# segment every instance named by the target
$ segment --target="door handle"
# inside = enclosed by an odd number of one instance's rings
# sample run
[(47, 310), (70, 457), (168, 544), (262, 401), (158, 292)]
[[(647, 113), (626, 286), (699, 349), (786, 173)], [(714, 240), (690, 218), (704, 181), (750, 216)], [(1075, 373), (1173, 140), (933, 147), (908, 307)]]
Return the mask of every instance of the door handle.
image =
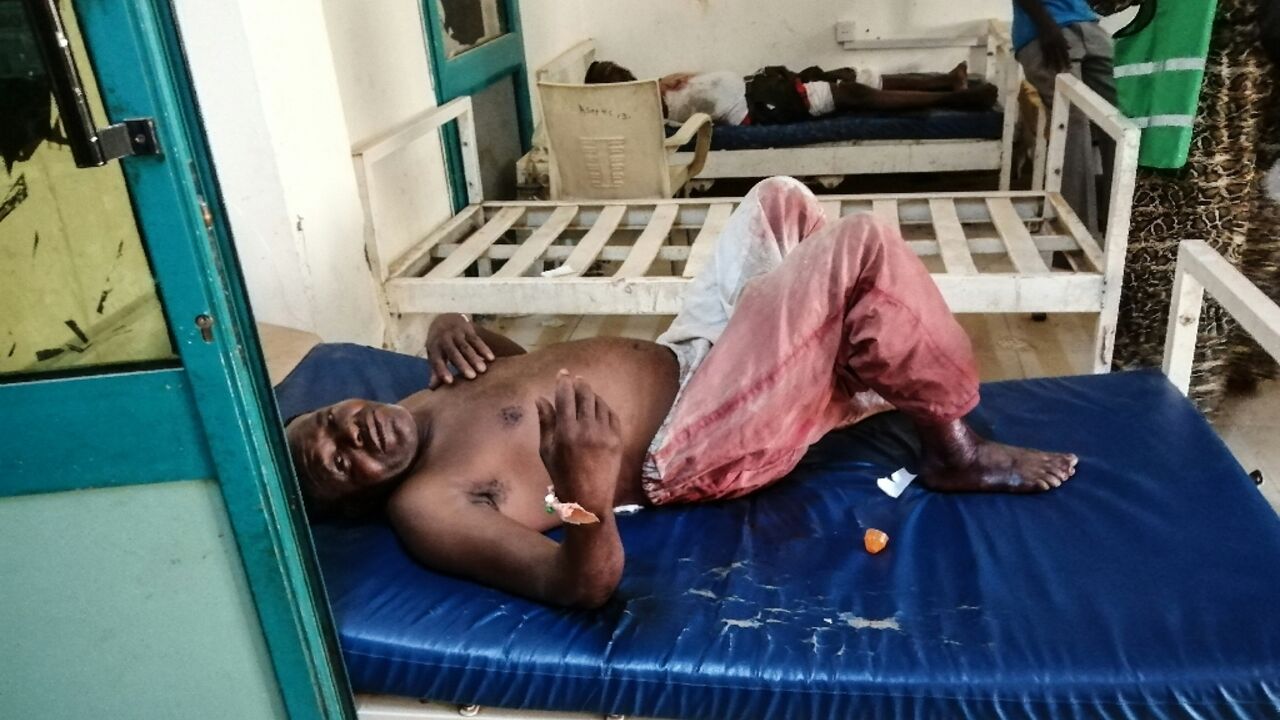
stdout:
[(77, 68), (71, 44), (56, 0), (22, 0), (47, 71), (65, 134), (77, 167), (84, 168), (101, 166), (112, 160), (133, 155), (160, 155), (154, 120), (150, 118), (131, 119), (99, 128), (94, 121), (84, 86)]

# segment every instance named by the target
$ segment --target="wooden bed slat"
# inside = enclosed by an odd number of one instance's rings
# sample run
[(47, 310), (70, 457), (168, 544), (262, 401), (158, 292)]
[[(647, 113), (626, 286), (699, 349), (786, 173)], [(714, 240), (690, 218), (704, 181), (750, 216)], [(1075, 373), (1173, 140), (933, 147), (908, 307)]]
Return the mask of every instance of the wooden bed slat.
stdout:
[(637, 277), (645, 275), (657, 256), (662, 246), (667, 239), (677, 215), (678, 207), (674, 205), (658, 205), (650, 221), (631, 249), (626, 259), (614, 276), (620, 278)]
[(458, 248), (423, 277), (430, 279), (438, 279), (451, 278), (459, 275), (486, 251), (488, 247), (514, 225), (524, 213), (524, 208), (517, 206), (503, 208), (487, 223), (464, 241)]
[(397, 277), (409, 275), (416, 275), (429, 260), (432, 252), (438, 245), (458, 240), (467, 233), (469, 227), (476, 224), (476, 221), (482, 219), (482, 205), (472, 205), (448, 220), (416, 245), (405, 252), (388, 267), (388, 277)]
[(900, 232), (900, 223), (898, 201), (893, 199), (877, 199), (872, 201), (872, 212), (891, 225)]
[(609, 206), (602, 210), (594, 223), (569, 254), (563, 264), (569, 266), (573, 271), (566, 276), (573, 277), (580, 277), (590, 268), (616, 230), (628, 209), (624, 206)]
[(1010, 201), (1006, 198), (988, 198), (987, 204), (994, 225), (1008, 249), (1008, 253), (1018, 273), (1029, 274), (1048, 274), (1050, 270), (1041, 257), (1030, 233)]
[[(1033, 239), (1040, 253), (1058, 251), (1077, 254), (1080, 250), (1078, 242), (1069, 234), (1033, 234)], [(992, 236), (976, 236), (965, 239), (971, 255), (993, 254), (1007, 255), (1007, 248), (1000, 238)], [(633, 246), (623, 245), (605, 245), (593, 259), (622, 263), (630, 257)], [(689, 246), (663, 244), (658, 250), (655, 260), (683, 262), (688, 260)], [(542, 256), (543, 261), (565, 262), (577, 250), (577, 246), (551, 245)], [(935, 256), (940, 254), (937, 240), (906, 240), (907, 245), (919, 256)], [(519, 248), (513, 245), (491, 245), (485, 252), (485, 256), (494, 260), (503, 260), (512, 257)], [(439, 244), (434, 251), (437, 257), (441, 259), (457, 248), (458, 244)], [(1095, 272), (1090, 269), (1081, 271)]]
[[(498, 280), (487, 278), (458, 277), (434, 281), (417, 278), (392, 279), (387, 282), (388, 300), (399, 313), (465, 312), (494, 314), (673, 315), (679, 313), (688, 278), (644, 277), (621, 279), (608, 277), (558, 278), (523, 277)], [(1104, 278), (1098, 274), (1061, 273), (1046, 277), (1036, 277), (1012, 273), (984, 273), (974, 276), (956, 276), (944, 273), (931, 275), (953, 313), (1097, 312)]]
[(978, 273), (953, 201), (941, 199), (929, 199), (931, 215), (943, 262), (947, 273), (958, 275), (973, 275)]
[(526, 271), (560, 235), (573, 220), (579, 211), (579, 207), (575, 205), (567, 205), (556, 210), (544, 225), (536, 230), (522, 243), (511, 257), (493, 276), (499, 278), (517, 277), (523, 275)]
[(820, 200), (819, 203), (828, 221), (833, 221), (838, 220), (841, 216), (842, 202), (839, 200)]
[(687, 278), (694, 277), (711, 256), (715, 243), (722, 231), (730, 216), (734, 206), (729, 203), (717, 203), (710, 206), (703, 225), (691, 246), (689, 257), (684, 269), (683, 276)]
[(1059, 193), (1049, 193), (1046, 198), (1054, 210), (1057, 218), (1076, 241), (1082, 251), (1097, 272), (1104, 272), (1104, 262), (1102, 250), (1095, 239), (1084, 224), (1072, 210)]

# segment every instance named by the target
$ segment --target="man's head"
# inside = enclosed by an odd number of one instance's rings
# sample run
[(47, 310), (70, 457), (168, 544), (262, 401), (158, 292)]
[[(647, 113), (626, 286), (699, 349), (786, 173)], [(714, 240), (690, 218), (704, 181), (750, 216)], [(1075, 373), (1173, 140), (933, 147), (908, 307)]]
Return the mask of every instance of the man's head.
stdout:
[(349, 515), (363, 514), (379, 505), (417, 456), (421, 439), (418, 426), (411, 414), (401, 406), (351, 399), (294, 418), (286, 428), (289, 446), (309, 512), (322, 516), (338, 513)]
[(599, 84), (631, 82), (637, 79), (631, 71), (624, 67), (609, 61), (595, 61), (589, 66), (584, 80), (585, 84)]

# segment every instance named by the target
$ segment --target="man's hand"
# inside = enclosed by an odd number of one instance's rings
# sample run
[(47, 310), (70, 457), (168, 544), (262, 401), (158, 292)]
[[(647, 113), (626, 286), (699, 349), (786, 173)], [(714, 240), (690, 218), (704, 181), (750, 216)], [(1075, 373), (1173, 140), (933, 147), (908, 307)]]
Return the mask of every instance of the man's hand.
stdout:
[(1044, 62), (1055, 74), (1069, 70), (1071, 63), (1068, 44), (1060, 26), (1044, 5), (1043, 0), (1015, 0), (1016, 5), (1021, 8), (1037, 29), (1037, 33)]
[(1070, 70), (1071, 62), (1068, 43), (1062, 30), (1056, 23), (1050, 22), (1041, 25), (1038, 30), (1038, 36), (1043, 57), (1047, 65), (1058, 74)]
[(430, 327), (426, 344), (427, 355), (433, 371), (430, 389), (435, 389), (443, 383), (452, 385), (454, 376), (447, 367), (447, 362), (452, 362), (455, 368), (467, 379), (474, 379), (487, 370), (489, 362), (494, 361), (495, 355), (478, 333), (474, 325), (460, 314), (451, 313), (441, 315), (435, 319)]
[(582, 378), (571, 379), (567, 370), (561, 370), (557, 378), (554, 403), (542, 397), (536, 400), (541, 434), (540, 454), (553, 483), (558, 498), (563, 502), (575, 502), (599, 516), (610, 514), (621, 466), (621, 435), (619, 418)]

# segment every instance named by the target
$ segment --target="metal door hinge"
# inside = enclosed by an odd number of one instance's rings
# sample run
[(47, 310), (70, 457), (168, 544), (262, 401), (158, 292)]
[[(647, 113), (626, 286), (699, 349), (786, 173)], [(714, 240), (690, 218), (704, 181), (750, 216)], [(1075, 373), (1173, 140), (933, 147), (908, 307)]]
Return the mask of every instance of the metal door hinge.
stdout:
[(130, 156), (159, 155), (159, 143), (154, 122), (152, 118), (127, 119), (122, 122), (98, 129), (95, 140), (101, 151), (97, 154), (103, 162)]
[(63, 130), (77, 167), (99, 167), (112, 160), (135, 155), (155, 155), (161, 153), (153, 118), (130, 119), (100, 128), (96, 124), (90, 106), (88, 91), (80, 76), (58, 0), (24, 0), (24, 4), (60, 115)]

